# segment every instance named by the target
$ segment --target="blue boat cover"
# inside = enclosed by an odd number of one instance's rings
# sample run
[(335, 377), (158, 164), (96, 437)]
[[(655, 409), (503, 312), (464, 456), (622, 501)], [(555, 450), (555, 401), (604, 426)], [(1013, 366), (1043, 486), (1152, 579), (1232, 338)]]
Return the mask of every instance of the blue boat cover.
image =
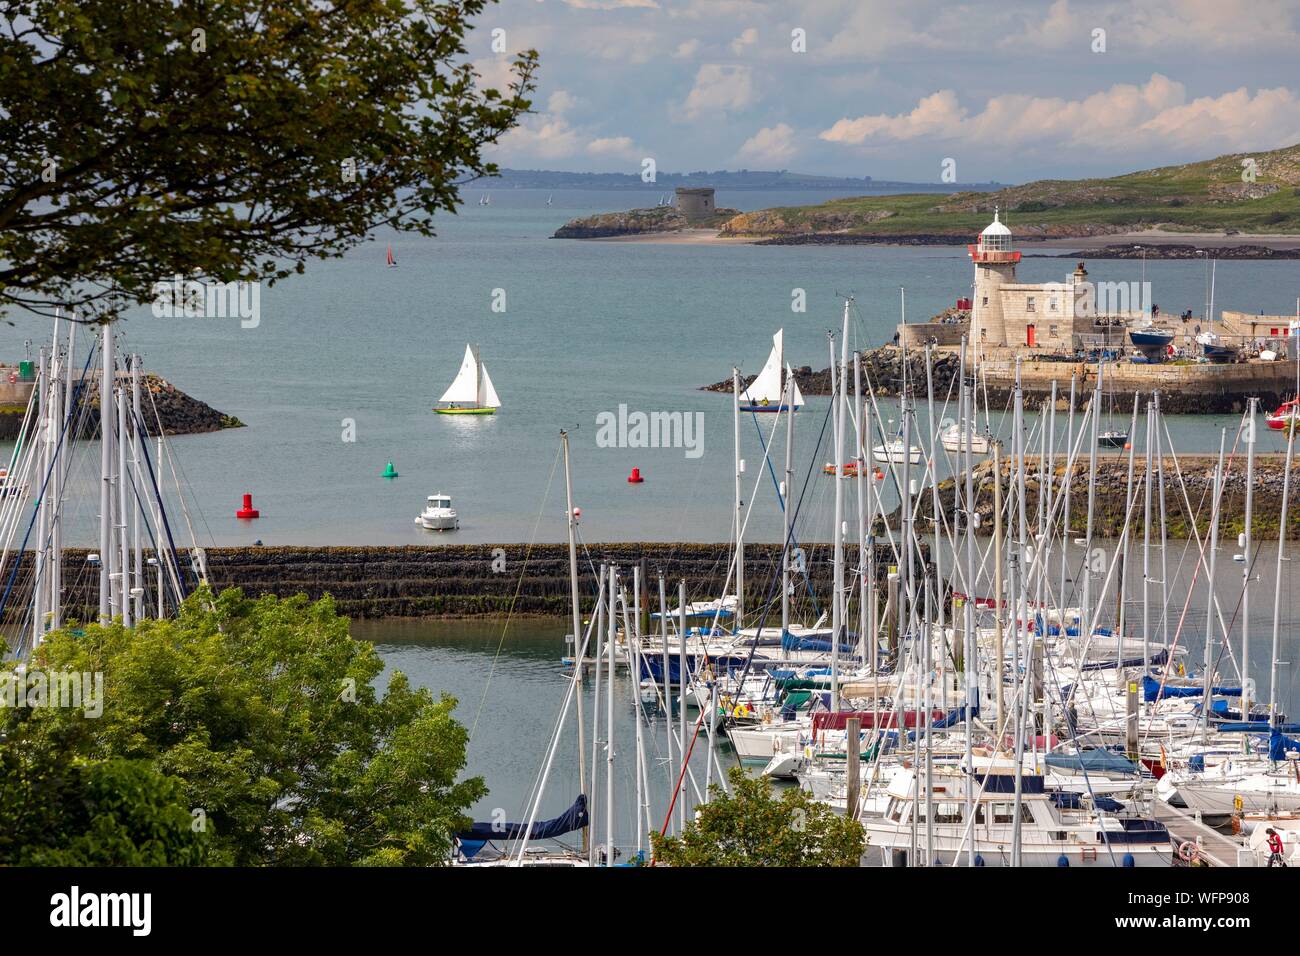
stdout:
[[(976, 774), (977, 779), (983, 787), (985, 793), (1003, 793), (1010, 794), (1015, 792), (1015, 775), (1011, 773), (992, 773), (987, 775)], [(1044, 780), (1041, 775), (1023, 774), (1022, 779), (1021, 792), (1035, 794), (1045, 792)]]
[[(461, 843), (461, 853), (471, 859), (488, 841), (520, 839), (524, 836), (526, 824), (516, 823), (475, 822), (470, 829), (457, 835)], [(589, 824), (586, 794), (579, 794), (573, 805), (561, 815), (550, 820), (534, 822), (529, 838), (535, 840), (552, 839), (583, 828)]]
[(1076, 771), (1107, 773), (1137, 774), (1141, 771), (1137, 765), (1126, 757), (1114, 751), (1099, 748), (1086, 750), (1076, 754), (1052, 753), (1046, 756), (1047, 766)]
[[(1161, 688), (1161, 682), (1148, 675), (1144, 675), (1142, 679), (1143, 694), (1145, 702), (1151, 702), (1161, 698), (1183, 698), (1200, 697), (1204, 695), (1204, 689), (1200, 687), (1179, 686), (1175, 687), (1167, 686)], [(1211, 694), (1229, 697), (1239, 697), (1241, 693), (1241, 687), (1211, 687)]]
[(1277, 729), (1273, 729), (1270, 734), (1269, 759), (1273, 761), (1283, 761), (1287, 759), (1287, 751), (1300, 751), (1300, 740), (1287, 736)]
[[(1055, 791), (1049, 794), (1054, 804), (1063, 809), (1079, 809), (1082, 805), (1082, 795), (1076, 792), (1068, 791)], [(1111, 797), (1103, 795), (1096, 795), (1093, 801), (1094, 805), (1097, 809), (1109, 812), (1117, 812), (1123, 809), (1123, 804)]]
[[(786, 651), (808, 651), (831, 652), (833, 642), (827, 639), (808, 637), (797, 637), (786, 632), (782, 634), (781, 645), (782, 649)], [(841, 654), (854, 654), (856, 645), (842, 642), (839, 649)]]

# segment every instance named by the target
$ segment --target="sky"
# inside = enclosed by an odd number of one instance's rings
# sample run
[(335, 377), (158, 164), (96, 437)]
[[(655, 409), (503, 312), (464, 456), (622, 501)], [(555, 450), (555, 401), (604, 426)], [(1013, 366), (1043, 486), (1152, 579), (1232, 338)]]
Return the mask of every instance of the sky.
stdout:
[(639, 173), (647, 157), (662, 171), (768, 169), (913, 181), (941, 181), (947, 159), (957, 182), (1009, 181), (1115, 174), (1231, 153), (1271, 149), (1300, 143), (1300, 0), (1074, 0), (943, 2), (939, 0), (503, 0), (486, 8), (466, 44), (475, 67), (489, 86), (505, 82), (513, 52), (533, 47), (541, 61), (532, 114), (490, 151), (492, 160), (507, 167)]

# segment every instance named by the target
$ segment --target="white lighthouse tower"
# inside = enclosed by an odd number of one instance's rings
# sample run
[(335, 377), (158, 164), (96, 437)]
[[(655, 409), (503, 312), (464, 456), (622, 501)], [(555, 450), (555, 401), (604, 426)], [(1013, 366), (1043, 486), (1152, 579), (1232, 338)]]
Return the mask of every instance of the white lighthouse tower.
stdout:
[(968, 252), (975, 266), (974, 298), (970, 328), (972, 350), (977, 365), (982, 353), (989, 349), (1003, 347), (1007, 344), (1005, 321), (999, 290), (1004, 284), (1015, 283), (1016, 264), (1020, 261), (1020, 252), (1012, 250), (1012, 234), (1005, 224), (1001, 223), (996, 206), (994, 220), (981, 232), (978, 243), (968, 245)]

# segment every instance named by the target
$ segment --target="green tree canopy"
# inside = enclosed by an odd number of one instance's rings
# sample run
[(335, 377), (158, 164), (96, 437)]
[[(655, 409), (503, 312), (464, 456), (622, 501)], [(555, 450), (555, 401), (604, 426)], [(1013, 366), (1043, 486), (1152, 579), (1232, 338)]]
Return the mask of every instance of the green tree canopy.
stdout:
[[(487, 792), (480, 778), (458, 779), (465, 765), (466, 731), (451, 715), (456, 701), (413, 688), (400, 672), (391, 673), (383, 696), (372, 686), (384, 667), (372, 645), (354, 640), (330, 599), (248, 599), (235, 589), (214, 598), (205, 588), (188, 598), (175, 621), (142, 621), (130, 631), (117, 624), (56, 631), (32, 653), (29, 670), (104, 673), (104, 713), (96, 719), (73, 707), (8, 708), (0, 712), (0, 758), (13, 761), (16, 755), (47, 754), (41, 765), (115, 760), (140, 761), (179, 787), (186, 819), (201, 819), (207, 839), (203, 853), (209, 862), (245, 865), (431, 865), (446, 861), (454, 834), (470, 823), (464, 811)], [(39, 787), (23, 802), (0, 781), (0, 832), (23, 807), (40, 814)]]
[(152, 301), (154, 283), (184, 278), (272, 281), (303, 270), (308, 258), (339, 257), (381, 224), (430, 236), (435, 212), (459, 206), (459, 183), (497, 170), (482, 154), (528, 110), (537, 54), (528, 50), (513, 59), (513, 82), (506, 91), (482, 86), (467, 57), (466, 36), (487, 0), (0, 0), (0, 315), (16, 306), (49, 315), (57, 305), (75, 306), (83, 319), (110, 319), (130, 303)]
[(710, 799), (680, 837), (666, 837), (651, 832), (655, 862), (672, 866), (709, 866), (858, 867), (866, 846), (863, 827), (856, 821), (847, 819), (799, 788), (786, 788), (775, 798), (768, 777), (750, 778), (738, 767), (728, 773), (732, 792), (727, 794), (716, 784), (710, 788)]

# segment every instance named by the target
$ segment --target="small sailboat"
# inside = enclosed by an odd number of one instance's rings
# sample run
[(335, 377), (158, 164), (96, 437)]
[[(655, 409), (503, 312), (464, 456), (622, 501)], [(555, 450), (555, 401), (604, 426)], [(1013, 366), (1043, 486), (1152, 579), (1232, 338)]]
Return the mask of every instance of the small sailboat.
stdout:
[(387, 268), (394, 268), (398, 266), (394, 256), (391, 244), (389, 244), (387, 248)]
[(1300, 417), (1300, 398), (1285, 401), (1272, 413), (1266, 416), (1267, 427), (1272, 430), (1284, 430), (1289, 424)]
[(439, 494), (428, 496), (425, 509), (415, 519), (415, 523), (420, 525), (427, 530), (445, 531), (458, 529), (459, 525), (458, 513), (453, 509), (450, 496)]
[(477, 349), (472, 345), (468, 345), (458, 375), (439, 399), (440, 406), (433, 410), (439, 414), (492, 414), (501, 404), (486, 368), (481, 361)]
[(940, 441), (945, 450), (954, 453), (965, 453), (968, 443), (972, 455), (985, 455), (989, 452), (990, 444), (988, 436), (984, 434), (974, 433), (969, 429), (964, 429), (961, 425), (954, 423), (940, 433)]
[(1238, 353), (1238, 349), (1230, 344), (1223, 342), (1215, 332), (1207, 331), (1197, 335), (1195, 340), (1197, 344), (1201, 346), (1204, 357), (1209, 361), (1215, 363), (1228, 363), (1236, 360)]
[[(742, 389), (739, 406), (741, 411), (760, 412), (779, 412), (788, 410), (788, 406), (783, 404), (786, 382), (793, 378), (793, 371), (783, 360), (783, 329), (779, 329), (773, 337), (773, 348), (764, 366), (754, 381)], [(793, 408), (796, 412), (803, 404), (804, 400), (796, 381), (793, 385)], [(789, 378), (783, 378), (782, 369)]]
[(490, 193), (486, 193), (480, 197), (479, 202), (479, 206), (486, 206), (490, 205)]
[(553, 194), (548, 194), (547, 201), (546, 199), (546, 204), (548, 207), (552, 205), (553, 198)]
[(1098, 443), (1100, 446), (1116, 448), (1123, 448), (1128, 444), (1129, 436), (1126, 431), (1116, 429), (1112, 429), (1100, 433), (1098, 437)]
[(1133, 345), (1142, 350), (1147, 351), (1167, 348), (1174, 340), (1176, 334), (1172, 330), (1155, 326), (1154, 324), (1148, 324), (1142, 327), (1131, 328), (1128, 334)]

